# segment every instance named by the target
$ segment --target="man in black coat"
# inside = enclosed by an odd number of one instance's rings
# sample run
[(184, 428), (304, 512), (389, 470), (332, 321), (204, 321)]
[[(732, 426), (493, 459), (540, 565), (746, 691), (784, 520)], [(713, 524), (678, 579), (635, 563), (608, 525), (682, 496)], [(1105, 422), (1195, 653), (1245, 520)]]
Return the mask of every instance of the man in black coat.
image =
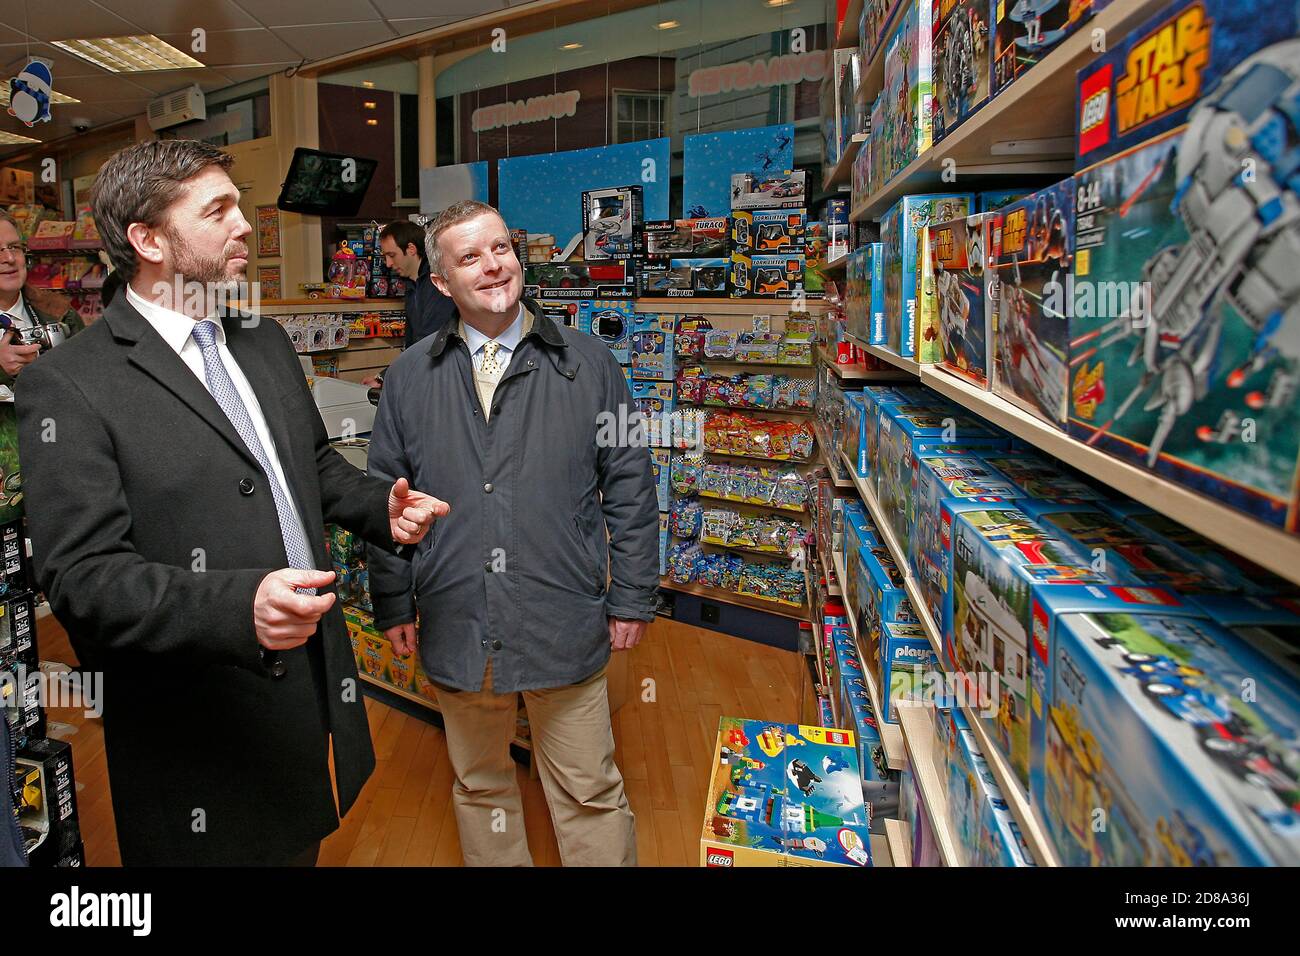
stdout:
[[(24, 371), (16, 391), (26, 502), (38, 578), (85, 668), (103, 673), (103, 716), (115, 818), (123, 864), (312, 864), (321, 839), (336, 828), (375, 766), (353, 656), (327, 562), (324, 521), (335, 522), (390, 552), (418, 542), (446, 505), (407, 486), (366, 477), (333, 450), (288, 337), (274, 321), (214, 311), (209, 297), (245, 274), (250, 227), (238, 209), (239, 194), (227, 173), (231, 158), (203, 142), (166, 141), (137, 144), (114, 155), (98, 174), (93, 200), (96, 223), (116, 268), (128, 283), (96, 324)], [(338, 805), (328, 770), (332, 743)]]

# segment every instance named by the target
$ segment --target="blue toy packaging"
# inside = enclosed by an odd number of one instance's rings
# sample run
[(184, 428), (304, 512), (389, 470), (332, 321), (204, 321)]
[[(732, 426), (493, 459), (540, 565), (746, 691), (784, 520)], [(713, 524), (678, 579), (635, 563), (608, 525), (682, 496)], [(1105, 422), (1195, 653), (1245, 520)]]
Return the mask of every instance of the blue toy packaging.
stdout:
[(620, 365), (629, 366), (631, 361), (630, 352), (631, 340), (637, 317), (633, 304), (630, 300), (592, 299), (579, 302), (579, 330), (595, 336), (605, 342), (611, 349)]
[(667, 448), (651, 448), (651, 454), (653, 479), (655, 484), (659, 512), (665, 512), (669, 511), (670, 491), (669, 484), (671, 449)]
[(898, 723), (898, 702), (922, 698), (930, 675), (940, 669), (938, 656), (918, 622), (887, 622), (882, 625), (879, 663), (884, 712), (883, 719), (889, 723)]
[(904, 196), (884, 214), (880, 221), (885, 291), (885, 317), (886, 333), (883, 345), (901, 356), (910, 357), (915, 354), (919, 282), (918, 267), (918, 243), (922, 228), (932, 222), (940, 222), (969, 214), (974, 198), (970, 193), (919, 195)]
[(661, 511), (659, 518), (659, 573), (662, 578), (668, 573), (667, 558), (670, 543), (670, 536), (668, 526), (668, 515)]
[(989, 98), (991, 74), (990, 65), (990, 5), (988, 0), (933, 0), (933, 142), (938, 142), (980, 108)]
[(1067, 417), (1066, 394), (1068, 383), (1069, 322), (1068, 291), (1074, 252), (1074, 181), (1066, 180), (1004, 207), (993, 230), (993, 251), (998, 313), (993, 351), (992, 392), (1063, 429)]
[(1300, 378), (1300, 293), (1278, 262), (1294, 262), (1300, 244), (1300, 182), (1294, 174), (1294, 84), (1298, 59), (1296, 4), (1251, 0), (1178, 0), (1078, 74), (1077, 249), (1071, 355), (1070, 432), (1081, 440), (1283, 529), (1300, 531), (1300, 401), (1296, 386)]
[(1034, 591), (1035, 694), (1031, 799), (1062, 864), (1080, 866), (1300, 865), (1300, 834), (1294, 807), (1300, 764), (1295, 728), (1300, 725), (1300, 698), (1293, 678), (1171, 593), (1149, 588), (1038, 588)]
[(1064, 473), (1060, 465), (1049, 461), (1034, 452), (1017, 450), (1005, 452), (985, 452), (980, 456), (1020, 492), (1015, 496), (1067, 504), (1104, 500), (1105, 496), (1099, 491)]
[(969, 726), (959, 710), (953, 709), (947, 712), (953, 724), (951, 731), (941, 737), (948, 755), (947, 791), (949, 816), (952, 824), (958, 866), (992, 867), (1035, 866), (1030, 852)]
[(897, 774), (889, 771), (877, 721), (871, 707), (869, 693), (861, 676), (844, 678), (841, 682), (841, 711), (848, 719), (844, 722), (854, 731), (858, 744), (858, 761), (864, 800), (867, 808), (871, 833), (884, 833), (884, 820), (894, 816), (898, 811), (899, 796)]
[(937, 364), (984, 389), (988, 387), (994, 324), (991, 319), (997, 308), (996, 286), (986, 252), (990, 250), (997, 214), (987, 213), (948, 220), (929, 227), (929, 250), (935, 310), (937, 315)]
[(853, 731), (725, 717), (721, 719), (701, 838), (700, 863), (704, 867), (871, 865), (867, 812), (864, 802), (855, 736)]
[(948, 407), (939, 402), (937, 394), (921, 386), (902, 385), (898, 386), (866, 386), (861, 393), (864, 400), (866, 435), (866, 456), (863, 462), (865, 469), (861, 474), (868, 479), (873, 491), (877, 490), (878, 482), (876, 477), (880, 458), (880, 426), (882, 415), (889, 407), (900, 405), (913, 405), (919, 407)]
[(750, 254), (783, 254), (805, 251), (806, 210), (738, 210), (733, 212), (730, 222), (732, 250)]
[(1300, 598), (1279, 596), (1269, 597), (1235, 594), (1216, 594), (1186, 597), (1187, 603), (1196, 607), (1217, 624), (1233, 633), (1290, 675), (1292, 680), (1300, 683)]
[(630, 352), (631, 363), (634, 378), (645, 380), (672, 380), (675, 375), (674, 315), (638, 314), (634, 321)]
[(872, 166), (872, 192), (882, 187), (930, 147), (933, 135), (932, 100), (932, 8), (930, 0), (904, 0), (905, 7), (886, 47), (879, 109), (872, 109), (871, 144), (878, 149), (880, 164)]
[(1108, 6), (1111, 0), (991, 0), (994, 17), (993, 52), (991, 66), (991, 95), (996, 97), (1028, 69), (1036, 64), (1067, 37), (1078, 29), (1096, 13)]
[(884, 676), (880, 670), (883, 627), (889, 623), (918, 623), (917, 618), (904, 588), (904, 575), (885, 547), (881, 546), (860, 551), (859, 595), (862, 602), (857, 611), (858, 630), (866, 663), (879, 682)]
[(877, 242), (868, 244), (851, 252), (846, 263), (846, 279), (845, 306), (847, 331), (861, 341), (871, 344), (884, 344), (885, 340), (883, 257), (883, 245)]
[(1023, 787), (1029, 780), (1029, 650), (1031, 595), (1035, 586), (1046, 583), (1083, 585), (1115, 583), (1116, 579), (1092, 567), (1090, 557), (1037, 523), (1020, 507), (1007, 507), (957, 513), (953, 522), (953, 567), (949, 613), (945, 616), (944, 649), (947, 667), (965, 679), (969, 698), (977, 702), (979, 715), (995, 745), (1003, 752)]

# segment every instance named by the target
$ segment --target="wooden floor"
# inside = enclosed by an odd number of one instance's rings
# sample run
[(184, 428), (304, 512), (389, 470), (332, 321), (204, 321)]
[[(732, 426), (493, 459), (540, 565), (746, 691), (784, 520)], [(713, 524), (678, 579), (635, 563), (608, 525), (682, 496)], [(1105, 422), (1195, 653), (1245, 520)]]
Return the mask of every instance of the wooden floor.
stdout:
[[(636, 816), (639, 861), (642, 866), (697, 866), (705, 796), (719, 718), (724, 715), (795, 723), (798, 718), (800, 675), (799, 655), (659, 618), (630, 657), (629, 701), (614, 715), (615, 754), (626, 781), (627, 797)], [(366, 703), (378, 761), (376, 771), (341, 828), (323, 843), (319, 864), (334, 866), (405, 865), (460, 865), (461, 856), (450, 796), (452, 776), (442, 729), (368, 698)], [(88, 866), (119, 866), (120, 862), (113, 821), (101, 722), (78, 711), (51, 709), (51, 733), (72, 743), (80, 820)], [(558, 851), (540, 782), (518, 768), (530, 848), (536, 865), (559, 865)], [(65, 633), (53, 616), (39, 621), (38, 637), (42, 660), (76, 663)]]

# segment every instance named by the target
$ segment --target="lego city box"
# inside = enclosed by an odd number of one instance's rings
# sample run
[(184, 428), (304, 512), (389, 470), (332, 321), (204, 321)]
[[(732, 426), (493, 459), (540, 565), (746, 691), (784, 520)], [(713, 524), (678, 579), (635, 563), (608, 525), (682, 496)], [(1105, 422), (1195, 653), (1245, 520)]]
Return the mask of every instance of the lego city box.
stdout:
[(990, 88), (992, 97), (1000, 94), (1026, 71), (1046, 56), (1063, 41), (1109, 4), (1113, 0), (991, 0), (993, 10), (991, 70)]
[(804, 251), (807, 214), (805, 209), (782, 209), (778, 210), (735, 210), (730, 218), (732, 251), (750, 254), (766, 254), (799, 252)]
[(1035, 678), (1031, 801), (1060, 860), (1065, 865), (1167, 866), (1300, 865), (1300, 828), (1295, 827), (1295, 795), (1300, 766), (1295, 730), (1300, 724), (1300, 697), (1294, 677), (1171, 592), (1143, 587), (1037, 588), (1033, 595)]
[(1070, 276), (1074, 253), (1074, 181), (1066, 180), (1004, 207), (993, 230), (992, 262), (997, 290), (997, 318), (993, 349), (991, 391), (1059, 428), (1065, 428), (1070, 338)]
[(938, 142), (982, 107), (989, 100), (991, 75), (990, 65), (991, 55), (990, 15), (992, 11), (989, 0), (933, 0), (932, 26), (933, 88), (932, 141)]
[(948, 805), (958, 866), (1032, 866), (1036, 865), (970, 727), (959, 709), (951, 708), (939, 725), (949, 724), (950, 732), (939, 735), (947, 752), (947, 781)]
[(647, 257), (657, 259), (719, 258), (729, 255), (729, 220), (725, 217), (714, 217), (672, 220), (658, 220), (647, 222), (645, 226)]
[(582, 195), (583, 227), (583, 258), (589, 262), (632, 259), (645, 253), (643, 201), (643, 188), (637, 184), (585, 191)]
[(885, 341), (881, 344), (902, 356), (911, 357), (915, 352), (919, 284), (922, 276), (917, 271), (919, 242), (922, 228), (932, 222), (940, 222), (968, 214), (973, 203), (973, 193), (903, 196), (880, 220), (885, 292)]
[(937, 365), (982, 388), (988, 388), (994, 324), (992, 314), (997, 308), (996, 286), (987, 256), (998, 217), (995, 213), (985, 213), (938, 222), (928, 228), (930, 264), (933, 281), (933, 305), (936, 319)]
[(1086, 586), (1127, 582), (1115, 572), (1095, 568), (1092, 557), (1036, 521), (1023, 509), (1024, 499), (1011, 506), (965, 511), (954, 515), (951, 596), (943, 632), (945, 665), (964, 680), (969, 697), (995, 746), (1005, 755), (1022, 787), (1029, 783), (1029, 716), (1031, 595), (1039, 584)]
[(723, 868), (762, 866), (870, 866), (869, 822), (862, 789), (855, 734), (847, 730), (725, 717), (721, 718), (701, 836), (700, 865)]
[[(1288, 6), (1261, 17), (1259, 4), (1212, 3), (1154, 20), (1129, 38), (1136, 46), (1104, 70), (1080, 76), (1080, 171), (1077, 175), (1076, 255), (1069, 426), (1072, 436), (1277, 527), (1300, 531), (1300, 413), (1296, 307), (1300, 299), (1291, 275), (1300, 238), (1300, 197), (1285, 148), (1299, 40), (1277, 40), (1277, 32), (1295, 33), (1294, 11)], [(1156, 60), (1186, 46), (1187, 56), (1179, 62), (1200, 85), (1195, 103), (1183, 102), (1162, 85), (1138, 81)], [(1135, 82), (1141, 92), (1135, 105), (1122, 100)], [(1143, 141), (1144, 134), (1178, 124)], [(1184, 75), (1167, 68), (1160, 75)]]
[(778, 255), (747, 254), (736, 252), (732, 255), (730, 267), (730, 295), (737, 298), (798, 298), (804, 295), (803, 277), (805, 268), (805, 256), (801, 253)]
[[(940, 304), (937, 293), (934, 265), (931, 255), (931, 230), (936, 221), (933, 215), (919, 227), (916, 239), (916, 315), (913, 352), (916, 362), (927, 364), (934, 364), (942, 359), (943, 351), (940, 339)], [(960, 216), (973, 212), (974, 196), (964, 200), (951, 200), (944, 203), (944, 212)]]

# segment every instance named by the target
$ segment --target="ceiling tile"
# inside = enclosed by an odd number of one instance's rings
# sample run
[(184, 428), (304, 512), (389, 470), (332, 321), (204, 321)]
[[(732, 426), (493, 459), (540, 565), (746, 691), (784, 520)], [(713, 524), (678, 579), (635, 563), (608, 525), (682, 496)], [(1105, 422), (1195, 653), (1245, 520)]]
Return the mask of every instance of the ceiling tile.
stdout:
[(141, 88), (139, 84), (120, 75), (104, 75), (89, 77), (61, 77), (55, 73), (55, 89), (80, 100), (84, 103), (96, 103), (109, 100), (148, 98), (151, 91)]
[(392, 33), (380, 20), (367, 23), (363, 22), (343, 23), (324, 23), (313, 26), (279, 28), (275, 31), (311, 61), (322, 59), (360, 49), (392, 38)]
[(325, 25), (370, 20), (378, 22), (379, 18), (370, 3), (353, 0), (275, 0), (275, 4), (260, 2), (254, 12), (258, 19), (267, 26), (303, 26), (317, 24)]
[[(47, 41), (57, 39), (109, 37), (136, 34), (137, 28), (132, 23), (87, 0), (58, 0), (58, 2), (39, 4), (28, 2), (26, 14), (30, 35)], [(18, 19), (11, 15), (6, 23)]]
[[(217, 69), (263, 63), (296, 62), (303, 57), (281, 39), (267, 29), (258, 28), (249, 30), (213, 31), (206, 34), (206, 52), (192, 54), (197, 59)], [(159, 34), (160, 38), (175, 46), (180, 46), (189, 53), (191, 37), (189, 33), (177, 34)]]
[(220, 71), (222, 75), (226, 76), (230, 81), (231, 85), (266, 76), (279, 72), (290, 66), (297, 64), (297, 59), (291, 63), (284, 63), (272, 65), (264, 65), (245, 67), (226, 68)]
[(454, 19), (467, 19), (487, 12), (500, 11), (504, 6), (502, 0), (437, 0), (436, 4), (425, 0), (371, 0), (384, 16), (390, 19), (427, 17), (431, 14)]
[(98, 0), (98, 2), (123, 18), (134, 23), (138, 29), (160, 36), (164, 33), (189, 33), (198, 26), (210, 32), (241, 28), (255, 28), (260, 25), (256, 19), (231, 0), (205, 0), (201, 3), (161, 3), (156, 0)]
[[(13, 15), (7, 12), (0, 16), (0, 45), (14, 43), (19, 43), (25, 41), (26, 37), (21, 28), (22, 21), (21, 16)], [(6, 56), (8, 51), (0, 50), (0, 56)]]

